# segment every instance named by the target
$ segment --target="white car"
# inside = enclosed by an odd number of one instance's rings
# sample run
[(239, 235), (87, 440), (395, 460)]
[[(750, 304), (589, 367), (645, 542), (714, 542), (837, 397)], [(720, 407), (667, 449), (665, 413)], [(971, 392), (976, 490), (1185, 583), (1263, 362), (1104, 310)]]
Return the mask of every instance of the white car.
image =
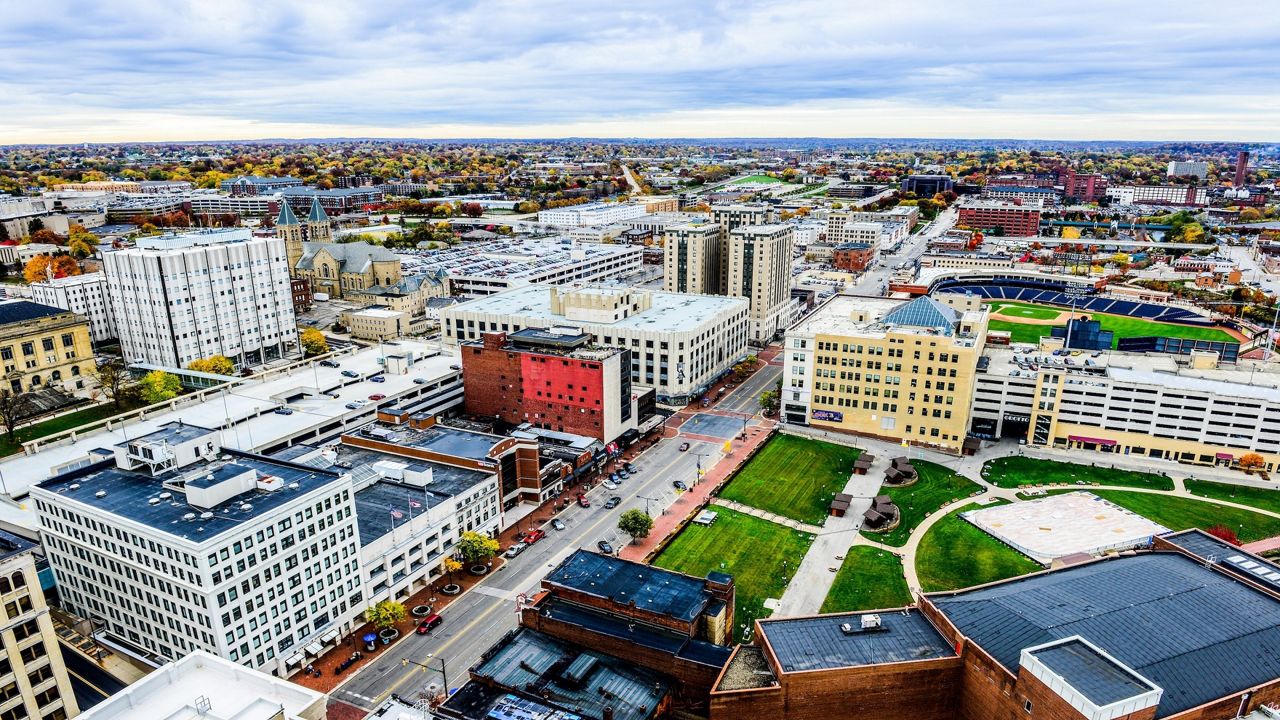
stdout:
[(603, 487), (609, 490), (614, 490), (618, 489), (619, 485), (607, 480), (602, 483)]

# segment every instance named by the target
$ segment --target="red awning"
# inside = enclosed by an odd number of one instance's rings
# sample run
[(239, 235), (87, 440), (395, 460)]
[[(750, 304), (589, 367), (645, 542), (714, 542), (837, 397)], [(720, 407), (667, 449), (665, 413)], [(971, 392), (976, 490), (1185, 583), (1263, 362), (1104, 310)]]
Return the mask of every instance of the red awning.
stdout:
[(1068, 439), (1069, 441), (1078, 442), (1101, 445), (1104, 446), (1115, 446), (1118, 442), (1113, 440), (1081, 436), (1069, 435)]
[(1231, 453), (1220, 453), (1222, 452), (1216, 454), (1216, 458), (1219, 459), (1231, 460), (1235, 458)]

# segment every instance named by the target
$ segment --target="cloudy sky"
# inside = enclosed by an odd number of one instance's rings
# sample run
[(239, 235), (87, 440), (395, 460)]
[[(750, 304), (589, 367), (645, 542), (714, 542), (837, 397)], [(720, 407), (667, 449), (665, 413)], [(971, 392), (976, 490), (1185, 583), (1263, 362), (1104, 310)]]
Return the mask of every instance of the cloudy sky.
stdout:
[(417, 137), (696, 137), (761, 136), (1280, 140), (1280, 12), (1270, 0), (1239, 0), (1225, 5), (1179, 0), (1082, 1), (890, 0), (583, 1), (533, 0), (328, 1), (324, 0), (93, 0), (0, 0), (0, 143), (362, 136)]

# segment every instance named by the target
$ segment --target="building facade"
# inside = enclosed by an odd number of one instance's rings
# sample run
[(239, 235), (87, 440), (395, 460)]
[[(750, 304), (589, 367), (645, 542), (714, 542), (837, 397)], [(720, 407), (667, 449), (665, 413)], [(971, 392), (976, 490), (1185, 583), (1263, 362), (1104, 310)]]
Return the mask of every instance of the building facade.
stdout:
[(589, 203), (538, 211), (538, 223), (561, 226), (583, 226), (616, 223), (649, 214), (644, 205), (636, 203)]
[(954, 182), (949, 175), (909, 175), (901, 184), (902, 192), (913, 193), (918, 197), (932, 197), (937, 194), (954, 189)]
[(344, 298), (348, 292), (368, 290), (378, 286), (389, 287), (397, 285), (402, 279), (400, 259), (395, 253), (381, 246), (362, 242), (346, 243), (307, 242), (303, 244), (303, 252), (294, 269), (296, 276), (309, 282), (314, 293), (325, 293), (331, 298)]
[(874, 262), (877, 255), (877, 245), (863, 242), (864, 243), (847, 243), (836, 246), (832, 249), (832, 263), (835, 268), (847, 272), (863, 272)]
[(957, 225), (972, 229), (987, 231), (995, 230), (1008, 237), (1033, 237), (1039, 235), (1039, 226), (1041, 214), (1039, 208), (1026, 208), (1006, 203), (979, 201), (960, 206)]
[(96, 366), (88, 322), (84, 316), (60, 308), (22, 300), (0, 301), (0, 362), (4, 370), (7, 389), (15, 394), (48, 388), (55, 388), (69, 391), (86, 387)]
[(131, 319), (116, 325), (125, 359), (172, 367), (184, 367), (194, 360), (222, 354), (240, 365), (253, 366), (296, 352), (298, 337), (284, 242), (277, 238), (255, 238), (245, 229), (222, 229), (140, 238), (133, 248), (104, 253), (103, 266), (114, 317)]
[(981, 194), (982, 197), (994, 200), (1012, 202), (1019, 205), (1030, 207), (1055, 207), (1058, 203), (1058, 195), (1056, 190), (1050, 187), (1006, 186), (989, 186), (984, 187)]
[(97, 272), (33, 283), (31, 287), (33, 301), (63, 309), (87, 317), (92, 340), (99, 343), (114, 339), (116, 335), (116, 324), (104, 274)]
[(751, 341), (758, 344), (765, 344), (786, 327), (790, 319), (788, 309), (791, 303), (790, 290), (792, 262), (792, 226), (785, 224), (739, 226), (730, 232), (725, 250), (727, 269), (725, 294), (731, 297), (745, 297), (750, 301)]
[(1208, 189), (1203, 187), (1176, 185), (1122, 185), (1108, 187), (1104, 194), (1114, 203), (1122, 205), (1140, 205), (1144, 204), (1194, 207), (1205, 206), (1208, 202)]
[(372, 306), (363, 308), (343, 311), (339, 317), (340, 321), (354, 338), (368, 340), (388, 340), (397, 338), (411, 333), (410, 317), (407, 313), (381, 306)]
[(1093, 202), (1104, 196), (1107, 185), (1107, 178), (1103, 175), (1094, 173), (1086, 174), (1078, 173), (1072, 169), (1065, 169), (1060, 176), (1063, 187), (1063, 193), (1065, 197), (1080, 202)]
[(0, 531), (0, 718), (54, 720), (65, 720), (78, 716), (79, 710), (42, 589), (33, 554), (35, 545), (7, 532)]
[(663, 242), (664, 291), (700, 294), (717, 294), (721, 292), (721, 268), (724, 237), (721, 225), (714, 223), (676, 225), (665, 230)]
[(784, 369), (781, 404), (783, 421), (924, 445), (959, 454), (968, 431), (974, 377), (986, 335), (987, 314), (980, 302), (955, 296), (957, 308), (925, 296), (911, 301), (837, 295), (787, 332), (784, 344)]

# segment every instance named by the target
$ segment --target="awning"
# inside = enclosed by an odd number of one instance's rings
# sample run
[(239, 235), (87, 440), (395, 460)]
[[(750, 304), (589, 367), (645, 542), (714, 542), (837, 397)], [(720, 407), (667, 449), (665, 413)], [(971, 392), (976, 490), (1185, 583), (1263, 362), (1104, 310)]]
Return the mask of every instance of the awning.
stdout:
[(286, 660), (286, 665), (291, 667), (301, 665), (304, 659), (303, 655), (299, 653), (288, 657)]
[(318, 655), (322, 653), (324, 648), (320, 642), (312, 642), (304, 647), (305, 652), (312, 655)]
[(1069, 441), (1100, 445), (1105, 446), (1115, 446), (1118, 442), (1114, 440), (1086, 437), (1088, 436), (1081, 436), (1069, 435), (1068, 438)]
[(339, 631), (335, 628), (330, 630), (322, 635), (319, 639), (319, 642), (323, 643), (327, 643), (332, 641), (336, 639), (339, 635)]
[(1221, 452), (1216, 454), (1216, 458), (1219, 459), (1230, 460), (1234, 459), (1233, 454), (1229, 453), (1223, 453)]

